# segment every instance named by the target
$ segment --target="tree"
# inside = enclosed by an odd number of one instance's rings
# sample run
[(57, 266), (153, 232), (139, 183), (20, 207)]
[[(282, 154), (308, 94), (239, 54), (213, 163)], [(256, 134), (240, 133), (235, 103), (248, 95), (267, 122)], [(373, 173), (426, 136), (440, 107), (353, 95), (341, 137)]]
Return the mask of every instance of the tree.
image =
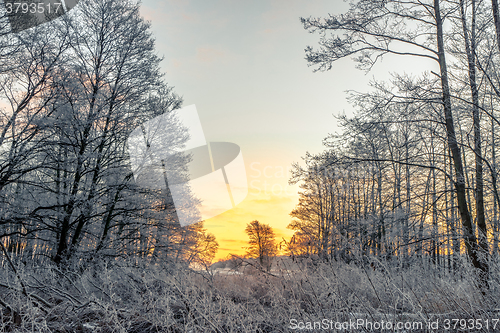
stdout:
[[(167, 89), (163, 89), (162, 76), (159, 70), (160, 59), (154, 52), (154, 41), (149, 30), (150, 25), (140, 17), (138, 4), (133, 1), (92, 0), (81, 3), (73, 15), (67, 15), (67, 25), (71, 38), (71, 48), (68, 53), (73, 57), (70, 64), (64, 68), (67, 74), (62, 82), (63, 97), (60, 102), (65, 105), (65, 114), (59, 117), (55, 128), (53, 146), (61, 152), (56, 155), (50, 154), (57, 184), (67, 184), (67, 191), (55, 190), (61, 195), (59, 204), (64, 207), (56, 224), (57, 234), (57, 249), (53, 259), (57, 262), (70, 258), (85, 238), (89, 244), (95, 243), (94, 236), (104, 240), (108, 237), (111, 220), (117, 221), (130, 214), (122, 200), (127, 189), (131, 189), (131, 173), (127, 165), (126, 142), (128, 133), (155, 112), (166, 113), (179, 104), (178, 98)], [(167, 102), (148, 110), (152, 97), (159, 94)], [(98, 220), (102, 221), (102, 232), (97, 235), (99, 228), (91, 228)]]
[(32, 183), (33, 176), (45, 167), (43, 160), (39, 159), (40, 154), (46, 149), (49, 137), (47, 130), (52, 124), (48, 120), (54, 113), (59, 111), (55, 105), (59, 96), (56, 77), (60, 67), (65, 61), (65, 53), (69, 46), (67, 32), (56, 22), (52, 22), (47, 32), (41, 26), (18, 34), (10, 34), (0, 37), (0, 195), (1, 199), (0, 238), (11, 247), (26, 247), (26, 240), (33, 237), (34, 233), (46, 227), (31, 225), (28, 216), (30, 208), (25, 203), (25, 198), (22, 194), (28, 183)]
[(247, 224), (245, 231), (249, 238), (249, 246), (246, 255), (251, 258), (258, 258), (260, 265), (269, 271), (271, 267), (273, 259), (277, 253), (277, 248), (275, 240), (275, 234), (272, 228), (267, 224), (263, 224), (256, 220), (255, 220)]
[(202, 229), (197, 237), (196, 245), (191, 247), (188, 251), (188, 257), (186, 261), (191, 264), (191, 263), (208, 270), (218, 250), (219, 245), (214, 235), (210, 233), (207, 233)]
[[(213, 258), (218, 247), (215, 237), (205, 232), (202, 223), (181, 227), (176, 217), (176, 211), (168, 191), (142, 188), (135, 183), (130, 162), (128, 141), (130, 133), (146, 121), (161, 115), (165, 133), (152, 133), (147, 138), (170, 142), (169, 148), (181, 147), (188, 138), (173, 113), (183, 102), (165, 82), (159, 68), (161, 58), (157, 56), (149, 23), (139, 16), (139, 3), (135, 1), (88, 0), (82, 3), (62, 18), (10, 36), (0, 36), (0, 196), (0, 237), (9, 251), (25, 258), (51, 259), (62, 267), (71, 259), (103, 257), (133, 256), (137, 259), (207, 263)], [(182, 173), (188, 160), (180, 158), (175, 166)]]
[[(430, 1), (412, 1), (360, 0), (353, 3), (348, 13), (340, 15), (330, 15), (327, 19), (301, 18), (305, 28), (312, 32), (319, 31), (321, 35), (319, 51), (310, 47), (306, 48), (306, 58), (310, 65), (317, 65), (319, 70), (328, 70), (332, 68), (332, 63), (345, 57), (356, 56), (355, 60), (361, 68), (368, 70), (385, 54), (418, 57), (434, 60), (439, 68), (439, 73), (435, 74), (439, 79), (439, 97), (428, 100), (442, 115), (441, 125), (445, 129), (447, 144), (453, 160), (455, 193), (463, 229), (463, 236), (468, 255), (474, 267), (479, 271), (480, 285), (487, 289), (488, 261), (475, 234), (470, 205), (467, 200), (466, 174), (461, 146), (458, 139), (455, 123), (454, 106), (449, 69), (446, 54), (445, 42), (449, 37), (446, 21), (454, 17), (454, 12), (460, 12), (460, 4), (448, 1), (434, 0)], [(481, 159), (479, 142), (480, 138), (479, 128), (476, 126), (476, 156)], [(478, 197), (478, 213), (481, 214), (482, 199)], [(478, 179), (482, 181), (481, 169), (477, 169)], [(480, 216), (480, 228), (484, 230), (484, 224)], [(478, 184), (480, 194), (482, 184)], [(473, 116), (477, 121), (477, 112)], [(482, 163), (477, 164), (480, 168)]]

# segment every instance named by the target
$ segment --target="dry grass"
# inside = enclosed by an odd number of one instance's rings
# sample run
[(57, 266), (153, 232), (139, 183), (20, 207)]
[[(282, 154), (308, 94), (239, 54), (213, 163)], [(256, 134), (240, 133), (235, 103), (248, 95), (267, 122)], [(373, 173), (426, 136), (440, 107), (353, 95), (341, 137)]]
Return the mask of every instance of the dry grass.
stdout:
[(337, 263), (309, 265), (282, 261), (271, 274), (261, 272), (239, 275), (224, 275), (195, 272), (183, 266), (170, 264), (140, 267), (105, 263), (93, 263), (84, 268), (61, 271), (54, 267), (25, 267), (18, 270), (27, 290), (27, 296), (22, 293), (18, 278), (5, 267), (0, 278), (0, 298), (7, 305), (0, 315), (0, 332), (241, 332), (290, 332), (290, 320), (313, 322), (325, 319), (342, 322), (358, 318), (391, 321), (419, 321), (426, 322), (439, 318), (491, 319), (497, 317), (498, 281), (492, 280), (490, 294), (482, 297), (474, 285), (475, 280), (469, 273), (459, 276), (414, 265), (404, 270), (388, 268), (381, 262), (378, 269)]

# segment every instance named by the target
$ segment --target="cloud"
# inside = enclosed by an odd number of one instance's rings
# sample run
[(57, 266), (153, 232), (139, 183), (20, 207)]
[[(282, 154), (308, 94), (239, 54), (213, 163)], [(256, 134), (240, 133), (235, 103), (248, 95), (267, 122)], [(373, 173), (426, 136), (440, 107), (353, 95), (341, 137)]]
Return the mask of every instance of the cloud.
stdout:
[(230, 22), (228, 18), (214, 18), (216, 19), (212, 19), (210, 22), (211, 25), (219, 29), (222, 29), (227, 27), (229, 23)]
[(178, 68), (182, 66), (183, 64), (181, 60), (177, 59), (172, 59), (173, 66), (176, 68)]
[(196, 57), (197, 61), (204, 63), (212, 63), (219, 60), (224, 57), (225, 57), (226, 53), (224, 51), (211, 47), (207, 46), (205, 47), (201, 47), (197, 48), (196, 53)]

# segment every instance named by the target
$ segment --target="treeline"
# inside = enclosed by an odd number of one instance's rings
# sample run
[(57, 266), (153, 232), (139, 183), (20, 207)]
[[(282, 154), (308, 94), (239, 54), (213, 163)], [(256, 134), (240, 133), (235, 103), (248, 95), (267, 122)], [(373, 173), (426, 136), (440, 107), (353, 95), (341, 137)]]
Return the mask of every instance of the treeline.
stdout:
[[(205, 264), (211, 261), (217, 249), (215, 238), (205, 232), (201, 224), (180, 228), (172, 201), (164, 190), (146, 190), (135, 185), (127, 151), (127, 138), (131, 131), (150, 119), (178, 108), (182, 101), (165, 82), (159, 67), (161, 58), (157, 56), (149, 23), (140, 17), (138, 3), (134, 1), (85, 0), (69, 13), (56, 20), (16, 34), (10, 33), (7, 17), (1, 18), (0, 49), (0, 241), (9, 253), (20, 260), (51, 261), (61, 265), (74, 258), (133, 256), (142, 260), (180, 260)], [(171, 127), (164, 129), (170, 133), (180, 132), (173, 117)]]
[(411, 258), (424, 258), (437, 265), (453, 270), (462, 254), (466, 254), (478, 273), (482, 287), (488, 286), (489, 259), (499, 253), (499, 239), (498, 140), (500, 88), (499, 81), (500, 20), (497, 1), (462, 0), (458, 1), (355, 1), (348, 13), (320, 18), (302, 18), (306, 31), (320, 33), (320, 48), (306, 47), (307, 62), (318, 70), (331, 70), (335, 61), (352, 56), (361, 69), (369, 71), (383, 55), (406, 57), (410, 66), (413, 58), (429, 59), (432, 66), (420, 75), (393, 74), (391, 82), (373, 81), (370, 93), (352, 92), (348, 96), (356, 110), (354, 116), (338, 116), (343, 131), (325, 138), (326, 152), (316, 155), (305, 155), (305, 166), (296, 165), (291, 181), (301, 183), (300, 203), (292, 213), (293, 221), (288, 227), (296, 232), (287, 249), (294, 254), (316, 254), (325, 259), (351, 260), (366, 255), (400, 259), (404, 262)]

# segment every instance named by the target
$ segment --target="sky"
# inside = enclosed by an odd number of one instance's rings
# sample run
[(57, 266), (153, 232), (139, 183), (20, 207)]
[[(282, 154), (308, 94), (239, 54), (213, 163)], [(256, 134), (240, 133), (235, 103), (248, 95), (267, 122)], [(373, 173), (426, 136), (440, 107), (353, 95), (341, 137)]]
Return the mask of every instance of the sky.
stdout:
[(354, 113), (346, 98), (346, 90), (366, 91), (371, 78), (388, 76), (389, 71), (406, 71), (410, 64), (403, 60), (385, 59), (368, 74), (356, 69), (353, 62), (348, 59), (341, 60), (328, 72), (314, 72), (306, 63), (304, 48), (309, 45), (316, 46), (320, 36), (306, 32), (300, 22), (300, 17), (323, 16), (345, 12), (349, 5), (341, 0), (146, 0), (142, 0), (141, 15), (151, 22), (158, 54), (164, 57), (162, 68), (166, 80), (183, 99), (185, 106), (195, 104), (200, 118), (207, 141), (224, 141), (239, 144), (244, 159), (250, 193), (245, 200), (233, 209), (205, 221), (204, 228), (215, 235), (220, 247), (216, 259), (223, 259), (229, 254), (243, 255), (248, 238), (244, 231), (247, 223), (257, 220), (274, 228), (278, 241), (289, 240), (293, 233), (285, 227), (292, 221), (289, 215), (298, 202), (297, 186), (288, 184), (292, 162), (299, 162), (306, 152), (317, 153), (323, 151), (322, 140), (330, 133), (339, 132), (339, 127), (334, 115)]

